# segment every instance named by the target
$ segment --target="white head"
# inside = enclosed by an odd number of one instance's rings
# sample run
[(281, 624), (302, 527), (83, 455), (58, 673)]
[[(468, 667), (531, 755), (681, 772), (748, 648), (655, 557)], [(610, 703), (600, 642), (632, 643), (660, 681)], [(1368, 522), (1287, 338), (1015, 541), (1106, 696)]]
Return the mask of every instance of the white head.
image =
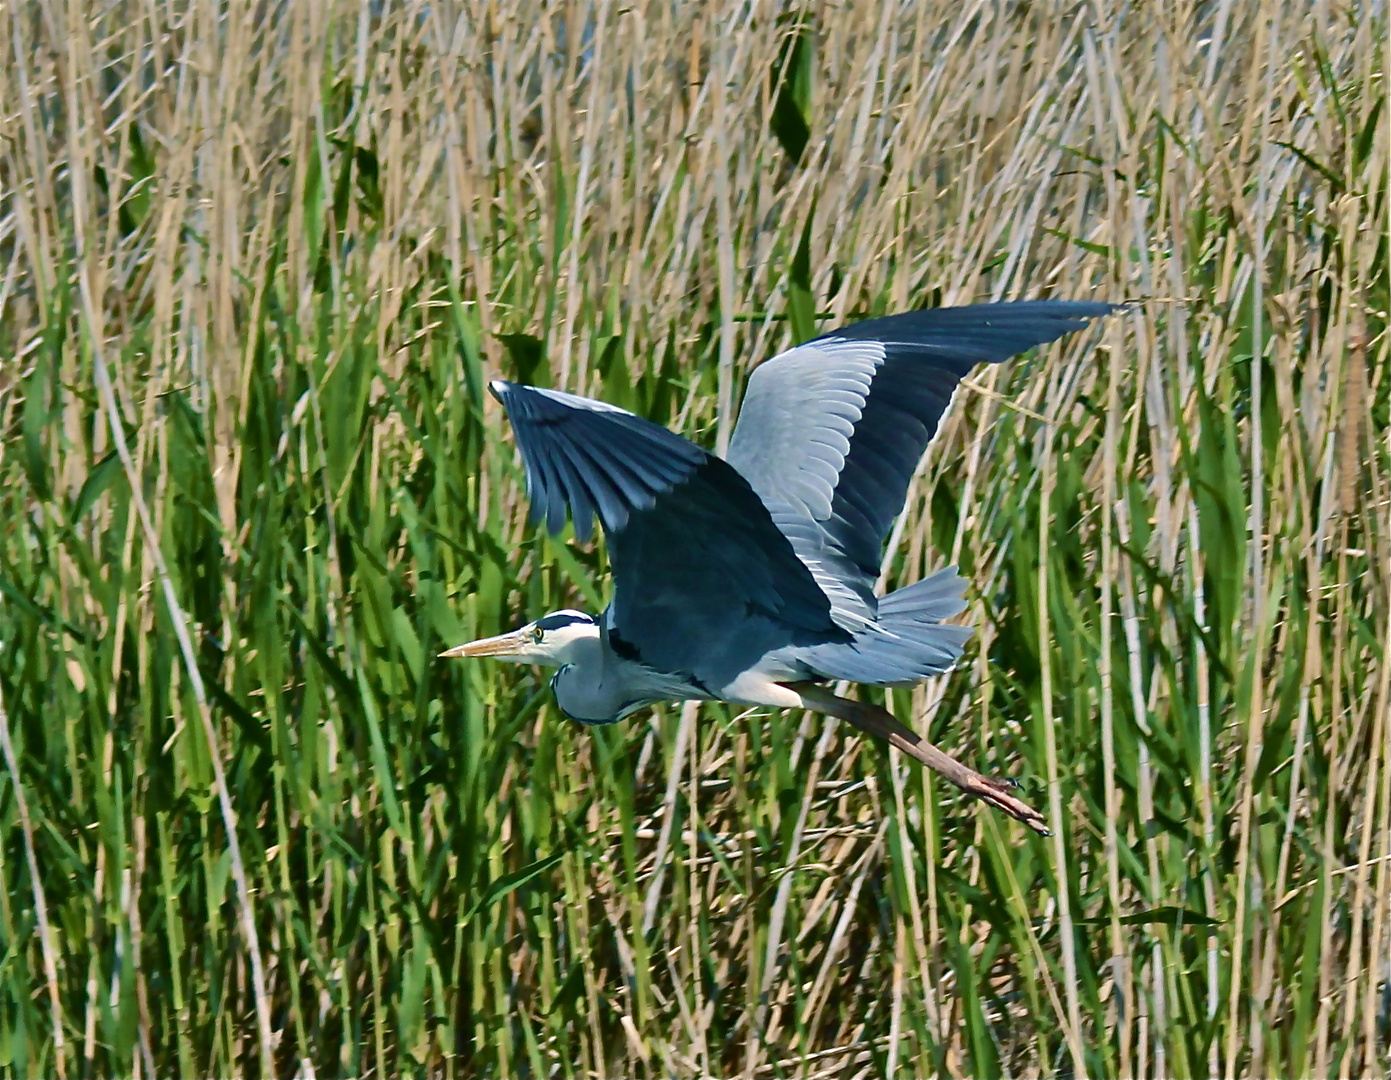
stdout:
[(564, 667), (587, 658), (600, 640), (600, 629), (597, 621), (590, 615), (571, 609), (565, 609), (547, 615), (512, 632), (459, 645), (439, 654), (443, 657), (487, 657), (504, 661), (555, 667)]

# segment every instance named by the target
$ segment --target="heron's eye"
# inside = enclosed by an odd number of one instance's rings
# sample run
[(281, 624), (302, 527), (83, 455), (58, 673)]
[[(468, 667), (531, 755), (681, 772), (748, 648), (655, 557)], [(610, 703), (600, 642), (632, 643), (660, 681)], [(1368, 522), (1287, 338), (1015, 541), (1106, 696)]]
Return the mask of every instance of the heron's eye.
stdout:
[(533, 642), (538, 644), (542, 642), (544, 638), (544, 631), (539, 627), (532, 627), (531, 635)]

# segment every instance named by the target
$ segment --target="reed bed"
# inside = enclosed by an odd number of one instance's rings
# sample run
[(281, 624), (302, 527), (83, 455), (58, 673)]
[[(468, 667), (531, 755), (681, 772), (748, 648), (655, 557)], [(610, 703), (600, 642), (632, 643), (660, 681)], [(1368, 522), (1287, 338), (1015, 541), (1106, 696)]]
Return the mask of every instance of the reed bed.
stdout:
[[(1385, 1075), (1391, 1067), (1391, 381), (1388, 377), (1388, 18), (1384, 2), (805, 3), (257, 3), (4, 0), (0, 41), (0, 1068), (12, 1076), (344, 1076)], [(751, 363), (838, 321), (929, 305), (1040, 296), (1134, 301), (1095, 330), (970, 379), (917, 479), (884, 568), (891, 585), (958, 562), (979, 634), (959, 670), (887, 703), (966, 761), (1021, 778), (1054, 827), (1043, 840), (832, 721), (711, 706), (660, 708), (605, 730), (560, 719), (537, 672), (434, 660), (440, 649), (563, 604), (599, 608), (607, 590), (602, 551), (538, 534), (489, 378), (500, 375), (596, 394), (720, 447)]]

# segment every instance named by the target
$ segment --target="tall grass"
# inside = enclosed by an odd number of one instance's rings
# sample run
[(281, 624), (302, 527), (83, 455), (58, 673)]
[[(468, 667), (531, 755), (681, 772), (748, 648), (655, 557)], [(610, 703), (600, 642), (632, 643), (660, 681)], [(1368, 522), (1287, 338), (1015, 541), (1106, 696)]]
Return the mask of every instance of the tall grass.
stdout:
[[(0, 588), (0, 1066), (10, 1075), (1111, 1075), (1384, 1075), (1391, 1066), (1391, 489), (1385, 4), (1374, 3), (810, 4), (476, 4), (10, 3), (0, 4)], [(555, 606), (603, 604), (603, 553), (533, 531), (504, 418), (481, 388), (495, 373), (593, 393), (720, 445), (751, 362), (842, 318), (1017, 295), (1139, 300), (1099, 329), (969, 381), (913, 489), (885, 571), (897, 583), (957, 560), (980, 634), (959, 671), (888, 703), (969, 762), (1023, 779), (1055, 830), (1043, 840), (831, 721), (710, 706), (661, 708), (608, 730), (564, 722), (534, 672), (435, 661), (436, 651)]]

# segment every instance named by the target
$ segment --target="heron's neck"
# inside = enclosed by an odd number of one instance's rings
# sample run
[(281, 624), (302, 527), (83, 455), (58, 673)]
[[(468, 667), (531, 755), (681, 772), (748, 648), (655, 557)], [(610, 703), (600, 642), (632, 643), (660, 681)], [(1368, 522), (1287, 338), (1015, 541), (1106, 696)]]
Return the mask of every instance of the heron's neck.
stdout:
[(575, 641), (567, 648), (563, 663), (552, 679), (552, 685), (559, 706), (568, 716), (583, 723), (602, 724), (616, 721), (628, 699), (623, 681), (618, 676), (618, 659), (601, 639), (596, 629), (596, 634)]

